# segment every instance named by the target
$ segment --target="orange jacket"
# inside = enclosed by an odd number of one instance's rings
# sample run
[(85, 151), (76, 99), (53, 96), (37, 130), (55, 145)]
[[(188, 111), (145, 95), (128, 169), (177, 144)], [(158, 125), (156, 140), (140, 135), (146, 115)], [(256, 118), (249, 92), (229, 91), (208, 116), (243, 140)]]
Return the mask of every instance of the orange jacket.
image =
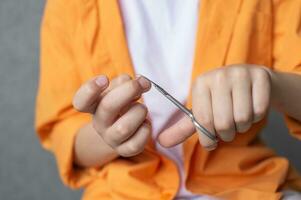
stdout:
[[(145, 200), (172, 199), (179, 186), (179, 174), (174, 163), (156, 152), (152, 140), (140, 155), (125, 159), (119, 158), (101, 168), (79, 169), (72, 166), (74, 136), (79, 128), (92, 119), (89, 115), (76, 112), (71, 105), (73, 95), (80, 85), (90, 78), (99, 74), (105, 74), (112, 78), (122, 73), (127, 73), (133, 76), (134, 72), (125, 39), (122, 21), (117, 0), (52, 0), (47, 2), (42, 26), (41, 43), (41, 69), (36, 111), (36, 129), (44, 147), (53, 152), (56, 158), (60, 175), (65, 184), (73, 188), (86, 187), (83, 199), (141, 199)], [(301, 73), (301, 1), (275, 0), (202, 0), (192, 81), (200, 74), (218, 67), (238, 63), (248, 63), (264, 65), (275, 70), (296, 73)], [(265, 124), (265, 120), (254, 125), (246, 134), (239, 134), (232, 143), (220, 143), (218, 148), (212, 152), (207, 152), (200, 147), (196, 134), (184, 142), (184, 163), (187, 176), (187, 189), (198, 194), (207, 194), (230, 200), (255, 199), (275, 200), (281, 198), (280, 190), (286, 187), (301, 190), (301, 178), (290, 165), (287, 159), (276, 155), (259, 140), (258, 134)], [(286, 122), (291, 134), (301, 139), (301, 124), (286, 116)], [(191, 107), (191, 98), (186, 106)]]

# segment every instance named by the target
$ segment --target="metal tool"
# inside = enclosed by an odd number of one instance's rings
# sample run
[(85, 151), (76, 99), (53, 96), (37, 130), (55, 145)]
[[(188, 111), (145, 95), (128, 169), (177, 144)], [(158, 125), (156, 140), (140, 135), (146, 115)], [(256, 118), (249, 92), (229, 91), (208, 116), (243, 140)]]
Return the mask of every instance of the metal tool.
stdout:
[(144, 76), (142, 76), (152, 83), (153, 86), (168, 99), (175, 105), (190, 118), (195, 127), (209, 138), (215, 142), (218, 142), (218, 140), (216, 136), (210, 132), (204, 127), (200, 124), (198, 123), (193, 114), (192, 111), (187, 108), (172, 96), (161, 87), (157, 84), (148, 78)]

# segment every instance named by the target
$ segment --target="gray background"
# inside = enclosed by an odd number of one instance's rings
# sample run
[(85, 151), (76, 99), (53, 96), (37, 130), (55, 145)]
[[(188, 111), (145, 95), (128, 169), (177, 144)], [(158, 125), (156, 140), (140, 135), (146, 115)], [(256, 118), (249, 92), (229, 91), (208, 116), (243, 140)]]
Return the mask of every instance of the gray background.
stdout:
[[(41, 149), (33, 129), (33, 118), (35, 95), (37, 86), (39, 57), (39, 26), (43, 9), (44, 1), (30, 0), (1, 0), (0, 3), (0, 129), (0, 199), (50, 199), (80, 199), (80, 192), (70, 190), (63, 186), (59, 179), (55, 165), (54, 158), (48, 153)], [(263, 135), (267, 143), (271, 146), (280, 154), (286, 156), (301, 170), (301, 162), (300, 155), (301, 143), (288, 136), (286, 128), (279, 114), (272, 113), (270, 117), (270, 122)]]

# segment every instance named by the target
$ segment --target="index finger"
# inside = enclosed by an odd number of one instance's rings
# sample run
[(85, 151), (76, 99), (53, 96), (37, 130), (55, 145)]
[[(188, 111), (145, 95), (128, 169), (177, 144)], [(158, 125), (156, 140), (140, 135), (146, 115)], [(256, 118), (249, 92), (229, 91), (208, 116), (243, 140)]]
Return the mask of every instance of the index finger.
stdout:
[(165, 147), (171, 147), (183, 142), (188, 138), (194, 133), (195, 133), (195, 128), (191, 120), (188, 116), (185, 116), (180, 119), (180, 120), (170, 127), (164, 130), (158, 136), (158, 138), (157, 138), (160, 144)]
[(81, 112), (84, 112), (94, 114), (95, 111), (101, 98), (102, 98), (109, 92), (120, 85), (132, 79), (131, 78), (130, 76), (126, 74), (122, 74), (117, 77), (113, 79), (109, 82), (108, 78), (104, 75), (101, 75), (97, 77), (95, 77), (89, 80), (80, 87), (76, 93), (73, 99), (73, 105), (75, 109)]
[(105, 90), (108, 86), (109, 81), (107, 77), (103, 75), (95, 78), (93, 78), (89, 80), (84, 84), (80, 87), (74, 96), (73, 101), (73, 107), (77, 110), (81, 112), (93, 113), (94, 112), (97, 105), (97, 101), (101, 92)]
[(100, 129), (104, 129), (104, 127), (106, 127), (111, 126), (124, 108), (130, 105), (137, 96), (142, 94), (150, 89), (150, 83), (146, 80), (142, 78), (137, 78), (137, 79), (129, 81), (115, 88), (103, 97), (100, 102), (97, 108), (94, 116), (94, 120), (98, 122), (101, 122), (101, 125), (99, 125)]
[[(194, 89), (192, 97), (192, 109), (196, 120), (201, 124), (211, 133), (215, 135), (214, 122), (212, 107), (210, 90), (202, 84), (198, 84)], [(200, 144), (206, 149), (208, 150), (212, 150), (216, 148), (217, 144), (216, 140), (213, 140), (207, 136), (202, 132), (199, 130), (197, 130), (199, 137)]]

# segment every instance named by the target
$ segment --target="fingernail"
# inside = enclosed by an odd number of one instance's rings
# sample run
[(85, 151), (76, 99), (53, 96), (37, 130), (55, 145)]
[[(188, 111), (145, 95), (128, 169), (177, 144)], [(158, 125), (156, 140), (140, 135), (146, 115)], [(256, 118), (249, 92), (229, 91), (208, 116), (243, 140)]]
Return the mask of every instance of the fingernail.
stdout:
[(217, 145), (216, 143), (203, 147), (208, 151), (211, 151), (215, 149), (216, 149)]
[(263, 119), (259, 117), (255, 117), (253, 121), (255, 123), (256, 123), (262, 120)]
[(251, 125), (240, 125), (242, 126), (237, 126), (236, 129), (238, 133), (244, 133), (248, 131), (251, 127)]
[(95, 79), (95, 83), (100, 87), (102, 87), (106, 85), (108, 81), (106, 76), (100, 76)]
[(137, 80), (141, 87), (145, 90), (149, 88), (150, 88), (150, 82), (143, 77), (144, 76), (139, 76), (137, 79)]

